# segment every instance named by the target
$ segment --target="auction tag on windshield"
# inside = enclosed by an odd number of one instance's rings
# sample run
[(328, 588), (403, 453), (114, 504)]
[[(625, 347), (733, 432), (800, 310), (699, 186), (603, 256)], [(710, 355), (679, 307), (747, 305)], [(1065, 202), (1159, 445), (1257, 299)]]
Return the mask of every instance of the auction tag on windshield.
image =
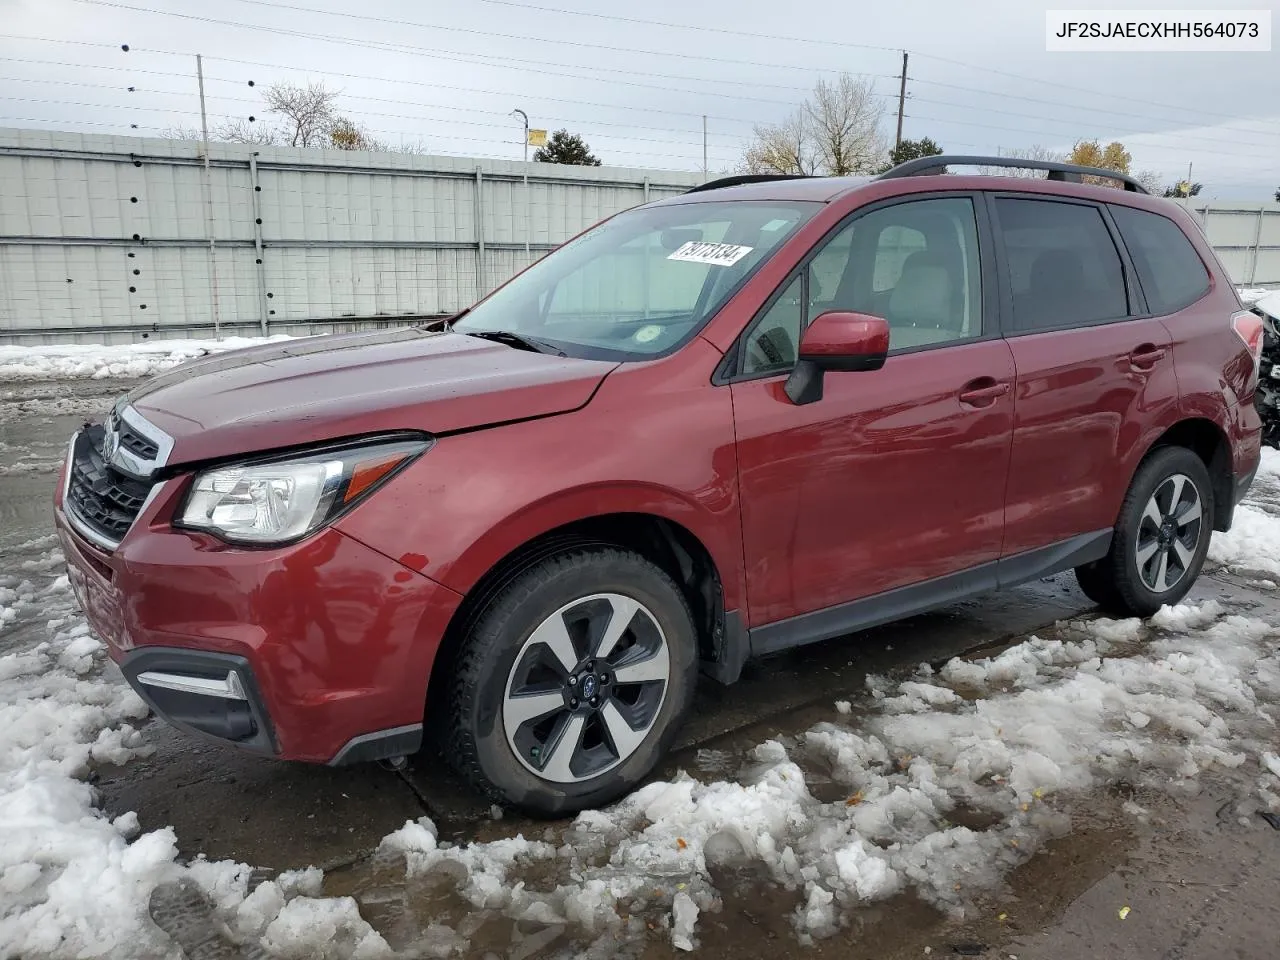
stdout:
[(752, 251), (753, 247), (702, 241), (689, 241), (667, 257), (668, 260), (684, 261), (726, 266), (733, 265)]

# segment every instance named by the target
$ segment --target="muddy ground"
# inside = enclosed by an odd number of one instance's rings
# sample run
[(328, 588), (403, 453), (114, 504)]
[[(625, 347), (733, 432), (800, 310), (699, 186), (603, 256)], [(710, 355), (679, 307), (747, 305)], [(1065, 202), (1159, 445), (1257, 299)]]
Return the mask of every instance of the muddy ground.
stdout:
[[(698, 954), (708, 958), (793, 956), (873, 958), (972, 956), (1050, 960), (1103, 957), (1172, 960), (1271, 960), (1280, 955), (1280, 909), (1274, 903), (1280, 872), (1280, 832), (1260, 817), (1238, 817), (1233, 785), (1203, 777), (1193, 793), (1148, 795), (1124, 783), (1065, 803), (1072, 830), (1013, 873), (1007, 893), (978, 903), (967, 921), (952, 921), (911, 895), (860, 909), (848, 929), (811, 947), (798, 946), (789, 919), (799, 897), (754, 874), (716, 877), (724, 908), (700, 919)], [(150, 722), (145, 735), (158, 749), (150, 758), (93, 772), (103, 807), (111, 814), (137, 810), (143, 830), (173, 825), (183, 856), (246, 861), (270, 872), (316, 864), (326, 870), (325, 892), (355, 895), (366, 918), (393, 942), (397, 928), (419, 928), (438, 918), (469, 936), (468, 956), (540, 956), (557, 948), (555, 940), (534, 945), (509, 920), (472, 911), (445, 886), (415, 885), (372, 855), (382, 836), (425, 813), (435, 821), (442, 840), (464, 841), (516, 835), (541, 837), (549, 826), (497, 812), (470, 794), (430, 755), (419, 756), (401, 773), (374, 766), (338, 769), (269, 762), (176, 736), (165, 725)], [(679, 748), (655, 776), (668, 778), (679, 768), (697, 771), (779, 734), (799, 733), (830, 713), (832, 700), (859, 689), (866, 674), (906, 672), (916, 665), (989, 650), (1092, 609), (1069, 574), (749, 666), (741, 682), (728, 689), (705, 683)], [(0, 570), (51, 533), (50, 491), (69, 436), (85, 416), (104, 409), (125, 383), (82, 381), (0, 387)], [(1204, 576), (1190, 599), (1214, 598), (1276, 623), (1276, 594), (1254, 591), (1241, 579), (1219, 573)], [(169, 930), (191, 958), (239, 957), (241, 950), (198, 927)], [(24, 645), (43, 625), (36, 619), (0, 627), (0, 653)], [(642, 957), (671, 956), (670, 938), (658, 932), (633, 950)], [(1150, 811), (1142, 821), (1121, 812), (1127, 800)]]

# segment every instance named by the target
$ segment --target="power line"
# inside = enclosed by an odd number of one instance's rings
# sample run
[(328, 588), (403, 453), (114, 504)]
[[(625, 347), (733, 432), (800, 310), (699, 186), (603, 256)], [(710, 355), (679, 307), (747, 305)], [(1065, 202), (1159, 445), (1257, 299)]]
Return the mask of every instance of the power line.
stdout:
[[(676, 23), (521, 3), (514, 0), (480, 0), (480, 2), (540, 12), (607, 20), (625, 23), (737, 36), (774, 42), (786, 41), (841, 48), (901, 51), (892, 48), (841, 41), (781, 34), (766, 34), (725, 28)], [(1163, 104), (1143, 98), (1122, 95), (1113, 90), (1101, 91), (1014, 73), (915, 50), (908, 50), (912, 55), (1026, 82), (1032, 82), (1102, 97), (1110, 100), (1119, 99), (1172, 110), (1184, 116), (1188, 113), (1199, 113), (1221, 122), (1221, 115), (1207, 111), (1188, 110), (1184, 105)]]
[[(539, 73), (562, 78), (598, 81), (599, 77), (570, 73), (563, 69), (549, 70), (538, 67), (543, 62), (505, 56), (478, 54), (463, 54), (453, 51), (380, 41), (368, 41), (333, 35), (249, 23), (130, 5), (107, 0), (72, 0), (78, 3), (132, 11), (278, 35), (416, 56), (425, 56), (473, 65), (481, 65), (493, 68), (518, 70), (524, 73)], [(794, 108), (794, 102), (700, 89), (700, 95), (789, 107)], [(672, 93), (689, 93), (688, 89), (624, 80), (613, 80), (615, 84)], [(658, 78), (704, 83), (710, 79), (683, 75), (646, 74)], [(605, 68), (582, 67), (600, 72), (617, 72), (640, 75), (634, 71)]]
[[(816, 69), (806, 65), (731, 58), (695, 53), (678, 53), (650, 48), (627, 47), (552, 37), (521, 35), (469, 28), (353, 13), (261, 0), (235, 0), (239, 2), (274, 9), (325, 15), (396, 26), (404, 26), (492, 38), (515, 40), (525, 44), (532, 42), (606, 51), (678, 58), (682, 60), (693, 60), (747, 66), (757, 69), (762, 67), (803, 71), (812, 74)], [(817, 72), (841, 72), (836, 68), (817, 68)], [(778, 87), (782, 89), (804, 89), (808, 88)]]
[[(56, 38), (38, 37), (15, 34), (0, 34), (0, 39), (47, 42), (69, 45), (104, 48), (116, 50), (121, 49), (121, 44), (97, 41), (84, 41)], [(158, 50), (153, 50), (149, 52), (178, 56), (192, 56), (189, 54)]]
[[(909, 76), (909, 81), (924, 84), (1009, 99), (1052, 106), (1064, 106), (1093, 114), (1102, 113), (1148, 121), (1167, 122), (1165, 119), (1127, 112), (1095, 107), (1078, 103), (1071, 103), (993, 91), (951, 83)], [(1280, 137), (1280, 132), (1250, 130), (1246, 133), (1276, 137)], [(973, 109), (994, 112), (1003, 112), (976, 105), (950, 104), (957, 106), (965, 106)], [(1222, 142), (1239, 142), (1232, 138), (1210, 138)], [(1158, 131), (1130, 131), (1138, 133)], [(1086, 122), (1084, 121), (1063, 121), (1067, 122)], [(1249, 119), (1243, 122), (1256, 122)]]
[[(149, 107), (133, 104), (90, 103), (86, 102), (0, 95), (0, 101), (6, 101), (65, 106), (76, 106), (97, 109), (114, 109), (194, 115), (197, 111), (179, 109), (171, 107)], [(442, 121), (438, 118), (416, 114), (409, 114), (363, 111), (361, 117), (377, 117), (387, 119), (404, 119), (431, 122), (446, 122), (456, 126), (468, 126), (495, 129), (510, 130), (510, 125), (475, 121), (450, 120)], [(607, 139), (649, 143), (688, 145), (694, 141), (639, 137), (621, 134), (602, 133), (598, 135)], [(258, 104), (262, 101), (239, 98), (217, 96), (210, 99), (243, 103)], [(689, 130), (672, 130), (664, 128), (647, 128), (659, 132), (682, 133), (692, 136), (701, 132)], [(166, 95), (192, 97), (192, 94), (173, 91), (140, 91)], [(215, 114), (220, 119), (242, 119), (233, 114)], [(577, 121), (580, 125), (589, 126), (591, 121)], [(404, 101), (384, 101), (418, 106)], [(56, 83), (75, 83), (68, 81), (48, 81)], [(351, 98), (379, 100), (383, 98)], [(80, 86), (100, 86), (84, 84), (74, 84)], [(719, 134), (723, 137), (733, 137), (729, 134)], [(506, 116), (495, 111), (495, 115)]]
[[(373, 80), (381, 82), (411, 83), (438, 88), (459, 90), (463, 92), (507, 96), (517, 95), (536, 100), (567, 103), (577, 106), (582, 105), (650, 112), (693, 117), (700, 116), (697, 113), (646, 108), (629, 105), (569, 100), (563, 98), (543, 97), (522, 92), (517, 94), (510, 91), (495, 91), (430, 83), (407, 81), (391, 78), (366, 77), (358, 74), (338, 74), (327, 71), (317, 71), (331, 75)], [(394, 49), (398, 46), (407, 46), (376, 43), (366, 43), (345, 38), (303, 33), (296, 31), (287, 31), (250, 24), (242, 24), (231, 21), (224, 21), (182, 14), (172, 14), (166, 11), (161, 11), (98, 0), (79, 0), (79, 2), (93, 3), (104, 6), (117, 7), (141, 12), (175, 16), (207, 22), (219, 23), (231, 26), (290, 35), (296, 35), (333, 42), (361, 46), (371, 46), (376, 49)], [(129, 72), (144, 75), (169, 76), (189, 79), (188, 75), (184, 74), (162, 71), (136, 69), (129, 67), (101, 66), (50, 61), (15, 59), (9, 62), (40, 63), (65, 67), (82, 67), (87, 66), (93, 69), (99, 69)], [(923, 98), (914, 98), (921, 102), (928, 102), (946, 106), (951, 106), (977, 110), (987, 110), (994, 113), (1003, 113), (1011, 116), (1026, 117), (1040, 122), (1059, 123), (1074, 123), (1078, 121), (1057, 120), (1034, 115), (974, 106), (946, 101)], [(966, 122), (950, 119), (932, 118), (915, 115), (915, 119), (922, 119), (937, 122), (986, 127), (992, 129), (1000, 129), (1018, 133), (1036, 132), (980, 123), (976, 121)], [(110, 47), (114, 48), (115, 44), (95, 43), (76, 41), (57, 41), (52, 38), (22, 37), (14, 39), (36, 40), (50, 42), (63, 42), (86, 46)], [(223, 58), (226, 62), (245, 63), (276, 69), (306, 70), (306, 68), (285, 67), (281, 64), (234, 60), (230, 58)], [(1237, 137), (1226, 139), (1207, 137), (1184, 137), (1207, 143), (1221, 142), (1234, 144), (1249, 143)], [(960, 85), (917, 79), (917, 82), (928, 83), (985, 94), (992, 92), (965, 87)], [(383, 116), (430, 121), (437, 118), (399, 114), (383, 114)], [(714, 119), (730, 122), (751, 123), (752, 119), (741, 117), (718, 116)], [(649, 87), (662, 90), (671, 90), (666, 87), (657, 87), (647, 84), (629, 84), (625, 81), (611, 81), (628, 85)], [(684, 78), (673, 75), (651, 74), (655, 76), (673, 79), (699, 80), (702, 78)], [(679, 131), (653, 127), (648, 129), (665, 132), (692, 133), (697, 131)], [(783, 103), (783, 101), (766, 100), (759, 98), (741, 97), (746, 99), (769, 103)], [(1054, 101), (1039, 101), (1034, 98), (1014, 96), (1018, 99), (1025, 99), (1032, 102), (1054, 103)], [(154, 50), (149, 52), (171, 55), (179, 55), (172, 51)], [(1112, 113), (1125, 116), (1138, 116), (1135, 114), (1125, 114), (1120, 111), (1094, 111)], [(1156, 134), (1156, 131), (1131, 131), (1140, 135)], [(381, 98), (352, 96), (352, 99), (378, 100)], [(417, 53), (425, 53), (421, 48), (408, 48), (408, 52)], [(241, 98), (234, 98), (226, 97), (227, 101), (252, 102)], [(616, 139), (628, 139), (640, 141), (645, 138), (629, 137), (616, 137)], [(609, 70), (609, 68), (586, 67), (587, 70)], [(412, 102), (395, 100), (386, 102), (410, 104)], [(1239, 150), (1223, 155), (1240, 156)], [(503, 65), (486, 63), (482, 60), (479, 64), (488, 66)], [(733, 137), (733, 134), (715, 134), (722, 137)], [(605, 121), (584, 121), (604, 125)], [(595, 77), (578, 77), (582, 79), (599, 80)], [(228, 79), (218, 78), (222, 82), (237, 82)], [(564, 76), (563, 71), (557, 71), (556, 76)], [(451, 107), (441, 106), (445, 109), (462, 109)], [(649, 142), (669, 142), (650, 139)], [(472, 59), (461, 62), (476, 63)], [(712, 91), (712, 95), (726, 96)], [(1078, 109), (1088, 109), (1077, 105), (1073, 105)], [(633, 125), (611, 124), (615, 126), (631, 126)], [(486, 55), (469, 55), (483, 58)], [(1047, 131), (1040, 131), (1047, 134), (1057, 136)], [(1254, 145), (1265, 146), (1254, 141)], [(247, 0), (247, 2), (256, 2), (256, 0)], [(156, 91), (162, 93), (169, 93), (166, 91)], [(889, 96), (886, 94), (877, 94), (881, 96)], [(492, 111), (496, 116), (498, 111)], [(786, 105), (793, 105), (787, 101)], [(1202, 150), (1209, 153), (1213, 151)]]
[[(390, 77), (383, 77), (307, 67), (296, 67), (274, 62), (256, 61), (223, 57), (206, 57), (207, 60), (346, 79), (368, 80), (399, 85), (421, 86), (430, 88), (505, 97), (519, 96), (526, 99), (568, 104), (576, 106), (593, 106), (637, 112), (701, 118), (704, 114), (628, 104), (578, 100), (529, 93), (525, 91), (493, 90)], [(162, 71), (151, 71), (124, 67), (45, 60), (9, 58), (6, 63), (22, 63), (80, 69), (92, 69), (191, 79), (190, 74)], [(756, 123), (756, 119), (712, 114), (706, 114), (712, 119), (725, 122)], [(244, 81), (228, 78), (206, 78), (223, 82), (240, 84)]]
[[(1083, 105), (1010, 94), (997, 94), (993, 91), (956, 84), (916, 77), (912, 77), (913, 82), (933, 85), (987, 95), (997, 95), (1029, 102), (1073, 108), (1079, 110), (1088, 110), (1094, 113), (1106, 113), (1143, 120), (1149, 122), (1160, 122), (1160, 118), (1149, 117), (1128, 112), (1088, 107)], [(1041, 120), (1046, 119), (1036, 115), (1019, 113), (974, 105), (913, 97), (920, 102), (930, 102), (945, 106), (952, 106)], [(1190, 139), (1208, 143), (1222, 143), (1233, 144), (1248, 143), (1259, 146), (1269, 146), (1257, 141), (1244, 141), (1237, 136), (1225, 137), (1203, 137), (1187, 136), (1182, 139)], [(332, 13), (314, 8), (266, 2), (266, 0), (240, 0), (240, 2), (251, 3), (263, 6), (310, 12)], [(389, 18), (365, 17), (361, 15), (333, 13), (336, 16), (344, 16), (403, 25), (419, 26), (425, 28), (431, 27), (426, 24), (417, 24), (411, 21), (395, 20)], [(49, 42), (64, 42), (95, 46), (115, 48), (115, 44), (91, 43), (76, 41), (60, 41), (53, 38), (33, 37), (15, 37), (16, 39), (37, 40)], [(1112, 126), (1112, 131), (1119, 130), (1122, 135), (1135, 134), (1151, 134), (1160, 135), (1163, 131), (1153, 130), (1142, 130)], [(686, 77), (679, 75), (657, 74), (638, 74), (669, 79), (680, 79), (698, 82), (705, 82), (711, 78)], [(212, 21), (253, 29), (273, 31), (278, 28), (241, 24), (224, 21)], [(157, 11), (146, 8), (138, 8), (117, 4), (127, 9), (185, 17), (190, 15), (178, 14), (170, 14), (165, 11)], [(581, 67), (586, 70), (610, 72), (630, 72), (611, 68)], [(342, 38), (326, 38), (336, 42), (361, 44), (363, 42)], [(465, 31), (500, 37), (512, 36), (505, 34), (491, 34), (485, 31)], [(1245, 131), (1275, 137), (1280, 134), (1263, 131)], [(151, 52), (173, 55), (180, 55), (173, 51), (153, 50)], [(483, 54), (469, 54), (467, 56), (487, 57)], [(626, 50), (629, 48), (619, 48), (605, 47), (612, 50)], [(483, 65), (491, 66), (504, 64), (493, 64), (482, 61)], [(764, 100), (760, 102), (783, 103), (780, 101)], [(738, 118), (721, 117), (717, 119), (737, 120)], [(795, 87), (780, 87), (784, 89), (801, 90)], [(81, 0), (81, 2), (99, 2), (99, 0)], [(890, 97), (890, 94), (875, 94), (884, 97)], [(576, 44), (583, 46), (595, 46), (591, 44)], [(1080, 122), (1063, 120), (1053, 122)], [(658, 89), (667, 90), (671, 88), (661, 87)], [(322, 35), (308, 35), (316, 38)], [(685, 114), (692, 117), (698, 114)], [(531, 62), (522, 60), (516, 62)], [(109, 6), (113, 4), (103, 3)]]
[[(991, 113), (1036, 120), (1043, 123), (1069, 124), (1078, 130), (1082, 124), (1088, 123), (1092, 129), (1117, 131), (1126, 136), (1163, 136), (1165, 131), (1137, 130), (1127, 128), (1100, 125), (1086, 121), (1056, 118), (986, 107), (978, 108), (968, 104), (913, 96), (909, 99), (915, 102), (979, 110), (983, 113)], [(1217, 144), (1223, 143), (1245, 144), (1267, 148), (1271, 145), (1255, 141), (1242, 140), (1234, 138), (1199, 137), (1181, 134), (1172, 135), (1177, 137), (1179, 144), (1188, 141), (1197, 141)]]
[(576, 100), (530, 93), (526, 91), (491, 90), (407, 79), (375, 76), (304, 67), (291, 67), (283, 64), (223, 57), (208, 57), (209, 60), (280, 70), (286, 70), (336, 78), (370, 80), (395, 84), (417, 86), (506, 97), (517, 96), (527, 99), (576, 105), (593, 106), (637, 112), (643, 112), (700, 118), (705, 115), (715, 120), (727, 122), (758, 123), (758, 118), (735, 117), (626, 104), (584, 100)]
[(552, 13), (609, 20), (637, 25), (646, 25), (688, 30), (772, 41), (785, 40), (845, 48), (884, 51), (900, 53), (901, 48), (841, 41), (764, 34), (719, 27), (707, 27), (689, 24), (683, 24), (614, 15), (564, 9), (513, 2), (513, 0), (481, 0), (489, 3), (546, 13)]
[(127, 67), (65, 62), (34, 59), (12, 58), (6, 58), (3, 63), (21, 63), (38, 65), (55, 66), (79, 69), (95, 69), (155, 76), (176, 77), (190, 79), (190, 74), (167, 71), (157, 71)]
[[(1028, 131), (1022, 128), (1014, 128), (973, 121), (956, 120), (949, 118), (925, 116), (913, 113), (905, 115), (910, 118), (936, 123), (950, 124), (968, 127), (978, 127), (1024, 134), (1036, 131)], [(1238, 151), (1231, 152), (1206, 150), (1200, 147), (1195, 148), (1197, 153), (1211, 154), (1232, 157), (1238, 159), (1247, 159)], [(1058, 135), (1047, 131), (1039, 131), (1051, 136)]]

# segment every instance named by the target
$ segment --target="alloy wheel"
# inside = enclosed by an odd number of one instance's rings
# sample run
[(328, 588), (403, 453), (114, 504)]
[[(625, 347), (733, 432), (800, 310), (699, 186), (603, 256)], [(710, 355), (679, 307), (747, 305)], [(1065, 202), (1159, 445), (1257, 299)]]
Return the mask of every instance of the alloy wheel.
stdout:
[(1165, 593), (1181, 581), (1193, 563), (1204, 527), (1203, 502), (1196, 485), (1188, 476), (1179, 473), (1168, 477), (1159, 484), (1146, 504), (1136, 533), (1135, 554), (1140, 578), (1147, 589), (1157, 594)]
[(595, 777), (622, 763), (636, 751), (653, 727), (666, 696), (671, 670), (671, 656), (664, 633), (651, 612), (636, 599), (612, 592), (583, 597), (561, 607), (535, 628), (519, 650), (508, 676), (502, 708), (502, 720), (508, 743), (519, 762), (538, 777), (556, 783), (571, 783)]

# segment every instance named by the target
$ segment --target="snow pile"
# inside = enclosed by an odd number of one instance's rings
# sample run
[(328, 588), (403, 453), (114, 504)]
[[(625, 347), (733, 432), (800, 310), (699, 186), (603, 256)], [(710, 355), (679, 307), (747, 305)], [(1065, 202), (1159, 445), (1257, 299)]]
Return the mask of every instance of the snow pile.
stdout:
[[(173, 861), (176, 844), (171, 830), (160, 830), (129, 843), (139, 828), (131, 813), (110, 821), (93, 809), (93, 789), (81, 779), (92, 760), (120, 763), (146, 749), (130, 722), (146, 717), (147, 708), (127, 686), (103, 679), (96, 668), (101, 646), (75, 618), (55, 618), (52, 638), (30, 649), (0, 657), (0, 956), (122, 956), (138, 948), (146, 901), (158, 868)], [(22, 607), (41, 597), (56, 612), (70, 612), (66, 577), (40, 588), (8, 576), (0, 579), (0, 600), (21, 614)]]
[[(148, 715), (145, 705), (105, 662), (104, 648), (77, 614), (66, 576), (53, 575), (62, 562), (51, 552), (9, 564), (14, 572), (0, 575), (0, 638), (18, 626), (44, 619), (49, 639), (0, 655), (0, 958), (173, 957), (174, 943), (148, 918), (148, 905), (156, 889), (190, 879), (212, 901), (204, 905), (244, 944), (259, 944), (275, 957), (379, 957), (391, 954), (384, 940), (363, 920), (351, 898), (320, 899), (320, 870), (285, 875), (251, 888), (249, 866), (228, 862), (179, 864), (174, 830), (167, 827), (140, 835), (137, 816), (129, 812), (110, 820), (96, 807), (93, 787), (83, 780), (93, 762), (122, 763), (151, 751), (133, 724)], [(48, 547), (48, 537), (10, 547), (9, 554), (18, 555)]]
[(1280, 451), (1264, 448), (1250, 496), (1236, 508), (1231, 530), (1225, 533), (1214, 531), (1206, 557), (1211, 561), (1227, 567), (1233, 572), (1255, 576), (1280, 577), (1280, 519), (1270, 502), (1280, 497)]
[[(953, 659), (936, 677), (926, 672), (885, 692), (872, 683), (875, 713), (854, 727), (844, 720), (817, 725), (794, 743), (771, 741), (756, 749), (753, 764), (738, 781), (702, 784), (688, 778), (648, 785), (607, 813), (583, 814), (574, 846), (586, 849), (608, 837), (610, 869), (656, 877), (678, 877), (693, 886), (706, 879), (707, 859), (762, 862), (777, 881), (804, 894), (795, 922), (802, 935), (832, 933), (849, 906), (911, 889), (941, 908), (960, 913), (970, 893), (997, 884), (1003, 874), (1067, 825), (1044, 800), (1059, 790), (1081, 791), (1118, 776), (1158, 785), (1193, 777), (1208, 767), (1237, 768), (1247, 757), (1227, 718), (1259, 716), (1254, 679), (1280, 676), (1280, 665), (1266, 642), (1273, 628), (1208, 605), (1167, 610), (1154, 625), (1204, 631), (1158, 637), (1140, 655), (1127, 648), (1146, 629), (1136, 621), (1096, 621), (1063, 627), (1073, 640), (1031, 638), (993, 658), (971, 662)], [(822, 804), (806, 788), (806, 768), (847, 786), (848, 799)], [(980, 832), (947, 821), (958, 806), (994, 815), (996, 825)]]
[[(1212, 601), (1164, 609), (1148, 620), (1071, 620), (981, 660), (954, 659), (937, 670), (923, 664), (908, 678), (871, 677), (861, 695), (833, 701), (829, 719), (796, 736), (768, 740), (743, 755), (710, 748), (697, 752), (709, 782), (686, 775), (646, 785), (610, 809), (588, 812), (537, 839), (515, 837), (458, 845), (443, 843), (429, 818), (412, 821), (383, 839), (377, 857), (402, 862), (406, 879), (444, 878), (470, 917), (502, 916), (512, 923), (513, 956), (528, 957), (563, 934), (608, 956), (620, 942), (660, 935), (679, 951), (697, 949), (699, 922), (725, 908), (715, 877), (762, 874), (791, 892), (799, 941), (833, 935), (860, 904), (906, 893), (962, 916), (975, 893), (999, 887), (1008, 872), (1070, 826), (1059, 794), (1079, 795), (1121, 779), (1159, 791), (1189, 788), (1204, 771), (1234, 771), (1249, 806), (1280, 812), (1280, 752), (1275, 748), (1280, 669), (1276, 628)], [(83, 777), (93, 762), (121, 763), (149, 749), (134, 726), (146, 709), (114, 672), (78, 614), (48, 537), (16, 545), (0, 583), (0, 728), (0, 957), (167, 957), (221, 937), (253, 956), (359, 958), (462, 953), (481, 920), (459, 920), (454, 931), (433, 915), (417, 940), (392, 947), (350, 897), (324, 898), (321, 871), (311, 868), (259, 882), (249, 865), (229, 861), (181, 863), (172, 828), (141, 834), (136, 815), (104, 816)], [(1280, 490), (1280, 455), (1266, 451), (1251, 501), (1238, 509), (1236, 529), (1211, 541), (1214, 562), (1280, 576), (1280, 523), (1265, 500)], [(20, 648), (1, 645), (14, 629), (43, 621), (48, 637)]]
[(72, 379), (141, 378), (160, 372), (197, 357), (291, 339), (287, 334), (267, 337), (229, 337), (218, 340), (159, 340), (117, 345), (82, 344), (22, 346), (0, 346), (0, 381)]
[(1280, 577), (1280, 553), (1275, 546), (1280, 540), (1280, 518), (1246, 503), (1236, 507), (1231, 530), (1225, 533), (1215, 532), (1211, 540), (1207, 556), (1209, 560), (1227, 567), (1233, 572), (1258, 576)]
[[(1276, 730), (1264, 704), (1280, 697), (1280, 671), (1275, 628), (1210, 602), (1166, 608), (1149, 621), (1075, 621), (1055, 625), (1053, 637), (1031, 637), (995, 656), (973, 661), (954, 659), (936, 673), (926, 665), (902, 683), (873, 677), (861, 712), (841, 710), (797, 738), (770, 740), (756, 747), (735, 778), (705, 783), (683, 774), (672, 781), (649, 783), (608, 810), (583, 812), (567, 830), (559, 848), (519, 837), (458, 847), (442, 846), (429, 819), (409, 823), (383, 841), (383, 853), (403, 853), (410, 877), (437, 871), (452, 877), (459, 895), (476, 909), (496, 911), (514, 920), (568, 927), (600, 944), (645, 934), (636, 917), (655, 914), (677, 949), (694, 949), (699, 915), (723, 908), (712, 871), (760, 868), (799, 900), (792, 920), (802, 942), (834, 933), (858, 904), (910, 892), (959, 917), (976, 891), (991, 889), (1044, 843), (1070, 829), (1054, 794), (1080, 794), (1119, 778), (1156, 789), (1177, 790), (1208, 770), (1259, 769), (1256, 800), (1280, 810), (1280, 764), (1270, 749)], [(819, 800), (809, 783), (841, 784), (844, 796)], [(534, 883), (540, 863), (560, 866), (552, 883)], [(991, 826), (977, 830), (956, 821), (976, 815)]]

